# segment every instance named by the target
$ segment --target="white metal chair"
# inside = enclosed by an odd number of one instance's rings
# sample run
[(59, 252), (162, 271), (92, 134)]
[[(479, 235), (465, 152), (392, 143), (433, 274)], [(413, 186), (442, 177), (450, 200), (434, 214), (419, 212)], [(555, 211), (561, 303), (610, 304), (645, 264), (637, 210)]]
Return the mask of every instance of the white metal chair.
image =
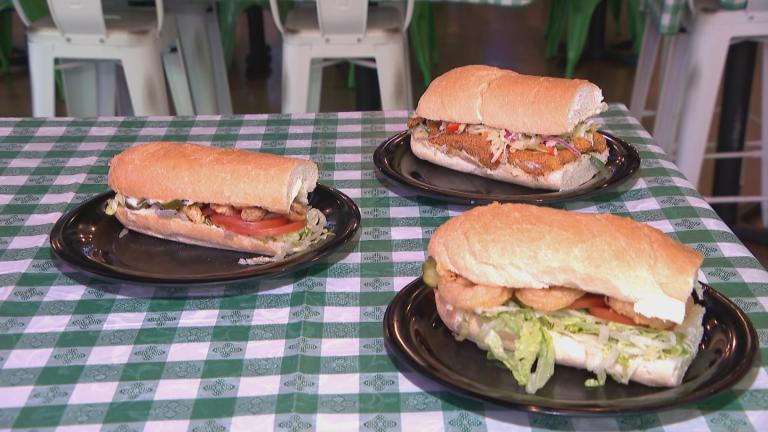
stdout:
[(165, 0), (168, 10), (168, 14), (175, 18), (180, 39), (194, 106), (195, 114), (229, 114), (233, 112), (224, 53), (216, 8), (212, 6), (213, 2), (182, 0)]
[[(761, 157), (761, 196), (741, 197), (708, 197), (710, 203), (743, 202), (763, 202), (763, 222), (768, 226), (768, 103), (768, 6), (768, 0), (750, 0), (746, 10), (733, 10), (691, 9), (686, 13), (684, 22), (687, 32), (679, 34), (666, 41), (662, 55), (662, 79), (658, 106), (653, 131), (654, 139), (668, 152), (675, 155), (676, 162), (681, 171), (695, 187), (699, 184), (703, 159), (743, 157)], [(749, 143), (745, 152), (724, 154), (707, 153), (709, 130), (724, 69), (729, 45), (744, 40), (755, 40), (763, 43), (761, 142)], [(658, 33), (647, 27), (635, 81), (630, 109), (635, 117), (643, 116), (650, 79), (660, 41)]]
[(367, 0), (317, 0), (315, 5), (298, 5), (288, 12), (284, 24), (281, 20), (277, 0), (270, 0), (271, 11), (276, 25), (283, 37), (282, 98), (282, 113), (319, 111), (323, 67), (341, 61), (345, 61), (377, 69), (382, 106), (383, 110), (400, 110), (412, 108), (412, 95), (407, 30), (412, 14), (414, 0), (408, 0), (403, 14), (402, 3), (384, 2), (370, 7)]
[(191, 98), (181, 51), (172, 49), (179, 45), (175, 22), (164, 18), (163, 0), (157, 0), (154, 8), (132, 8), (104, 11), (100, 0), (47, 0), (51, 15), (32, 22), (26, 19), (18, 0), (13, 1), (28, 29), (28, 50), (34, 117), (55, 116), (54, 65), (57, 59), (65, 81), (65, 94), (71, 115), (109, 115), (115, 111), (115, 62), (120, 62), (123, 68), (133, 113), (137, 115), (169, 115), (169, 107), (166, 90), (164, 67), (168, 70), (171, 90), (179, 114), (192, 114)]

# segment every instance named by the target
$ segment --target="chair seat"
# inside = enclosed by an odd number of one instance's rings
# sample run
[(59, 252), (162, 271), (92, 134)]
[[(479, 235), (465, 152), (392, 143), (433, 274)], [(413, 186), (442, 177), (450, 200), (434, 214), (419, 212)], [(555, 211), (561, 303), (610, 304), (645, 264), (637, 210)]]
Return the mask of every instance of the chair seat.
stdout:
[[(285, 24), (285, 30), (287, 34), (294, 36), (299, 34), (303, 37), (312, 38), (317, 38), (321, 37), (316, 8), (314, 5), (299, 5), (287, 13)], [(403, 18), (400, 10), (395, 7), (379, 5), (381, 6), (369, 8), (366, 30), (366, 36), (372, 36), (378, 34), (400, 32), (402, 29)]]
[[(107, 30), (106, 37), (92, 36), (77, 36), (78, 43), (90, 42), (101, 44), (106, 42), (112, 45), (132, 45), (150, 36), (154, 37), (157, 33), (157, 17), (155, 12), (141, 8), (136, 8), (136, 10), (113, 12), (105, 15)], [(29, 37), (36, 41), (56, 41), (61, 40), (63, 36), (56, 26), (51, 16), (45, 16), (32, 23), (28, 30)]]

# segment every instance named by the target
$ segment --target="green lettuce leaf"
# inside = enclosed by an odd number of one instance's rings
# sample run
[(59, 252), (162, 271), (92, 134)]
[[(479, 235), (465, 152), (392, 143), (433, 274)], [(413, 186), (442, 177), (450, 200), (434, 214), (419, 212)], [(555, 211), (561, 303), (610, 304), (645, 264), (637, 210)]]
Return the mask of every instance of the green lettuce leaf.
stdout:
[(483, 341), (489, 350), (489, 357), (501, 361), (512, 373), (518, 384), (525, 387), (527, 393), (534, 393), (540, 388), (544, 386), (554, 372), (555, 357), (554, 344), (551, 337), (534, 314), (527, 310), (522, 310), (514, 312), (506, 312), (499, 314), (499, 318), (503, 321), (505, 330), (511, 331), (519, 336), (515, 343), (515, 349), (510, 352), (505, 350), (501, 338), (496, 330), (490, 329)]

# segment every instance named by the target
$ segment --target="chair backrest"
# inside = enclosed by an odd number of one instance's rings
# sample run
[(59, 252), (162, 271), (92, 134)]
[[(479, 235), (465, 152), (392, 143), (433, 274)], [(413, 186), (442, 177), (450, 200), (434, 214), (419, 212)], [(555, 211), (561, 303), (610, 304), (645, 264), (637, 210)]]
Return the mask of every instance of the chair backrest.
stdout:
[(101, 0), (48, 0), (48, 5), (52, 18), (60, 32), (65, 35), (81, 35), (106, 36), (106, 25)]
[[(69, 36), (102, 37), (106, 34), (110, 19), (120, 19), (120, 15), (111, 14), (109, 10), (105, 12), (102, 6), (102, 0), (47, 0), (47, 8), (58, 30), (64, 35)], [(29, 0), (25, 2), (18, 0), (12, 0), (21, 19), (28, 27), (43, 15), (37, 10), (46, 8), (34, 5), (39, 2), (45, 4), (46, 0)], [(163, 0), (154, 0), (157, 22), (158, 34), (162, 29), (164, 18), (164, 5)], [(129, 13), (131, 8), (125, 8), (124, 12)], [(26, 10), (30, 6), (34, 6), (32, 11)]]
[(348, 39), (353, 40), (361, 38), (365, 34), (368, 12), (368, 0), (316, 0), (318, 20), (321, 34), (325, 37), (331, 39)]
[[(365, 34), (369, 4), (368, 0), (316, 0), (317, 6), (318, 23), (322, 35), (327, 37), (331, 40), (349, 39), (354, 40), (361, 37)], [(270, 8), (276, 26), (281, 33), (285, 32), (278, 3), (278, 0), (269, 0)], [(405, 14), (402, 28), (407, 30), (412, 17), (415, 0), (405, 0)], [(402, 3), (403, 0), (392, 0)]]

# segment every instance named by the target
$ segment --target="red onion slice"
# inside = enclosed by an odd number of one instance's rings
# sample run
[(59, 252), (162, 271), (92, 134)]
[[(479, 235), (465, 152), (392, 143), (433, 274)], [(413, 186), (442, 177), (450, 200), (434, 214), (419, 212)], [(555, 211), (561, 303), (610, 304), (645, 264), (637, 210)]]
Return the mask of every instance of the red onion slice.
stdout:
[(581, 153), (570, 143), (564, 139), (560, 137), (554, 136), (547, 136), (543, 138), (543, 142), (552, 141), (562, 145), (573, 154), (577, 157), (581, 157)]
[(511, 143), (516, 141), (519, 139), (519, 135), (520, 134), (511, 132), (507, 129), (503, 129), (504, 135), (503, 135), (505, 139)]

